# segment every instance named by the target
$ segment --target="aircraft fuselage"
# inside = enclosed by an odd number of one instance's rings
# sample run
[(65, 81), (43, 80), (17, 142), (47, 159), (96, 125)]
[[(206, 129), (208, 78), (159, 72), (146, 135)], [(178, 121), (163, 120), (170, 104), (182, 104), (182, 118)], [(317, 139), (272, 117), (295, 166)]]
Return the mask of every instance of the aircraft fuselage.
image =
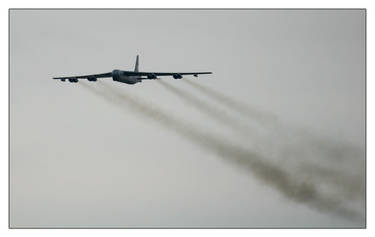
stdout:
[(114, 81), (116, 81), (128, 84), (134, 84), (142, 81), (141, 80), (139, 77), (140, 76), (132, 76), (126, 75), (126, 72), (128, 71), (124, 71), (115, 69), (115, 70), (112, 71), (112, 77)]

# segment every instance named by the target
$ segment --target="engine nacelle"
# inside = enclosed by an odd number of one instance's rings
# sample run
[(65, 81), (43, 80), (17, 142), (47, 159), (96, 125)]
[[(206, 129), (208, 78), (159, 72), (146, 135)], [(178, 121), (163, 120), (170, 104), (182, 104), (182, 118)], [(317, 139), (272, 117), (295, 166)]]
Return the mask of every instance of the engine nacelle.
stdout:
[(69, 82), (73, 83), (77, 83), (78, 81), (78, 79), (76, 78), (69, 78)]
[(63, 82), (65, 82), (66, 79), (59, 79)]
[(183, 76), (180, 74), (174, 74), (173, 77), (175, 79), (182, 79)]
[(193, 74), (194, 77), (198, 77), (198, 74)]
[(151, 79), (155, 79), (158, 77), (154, 74), (150, 74), (146, 76), (148, 77), (146, 78)]
[(90, 81), (97, 81), (97, 78), (93, 77), (88, 77), (87, 80)]

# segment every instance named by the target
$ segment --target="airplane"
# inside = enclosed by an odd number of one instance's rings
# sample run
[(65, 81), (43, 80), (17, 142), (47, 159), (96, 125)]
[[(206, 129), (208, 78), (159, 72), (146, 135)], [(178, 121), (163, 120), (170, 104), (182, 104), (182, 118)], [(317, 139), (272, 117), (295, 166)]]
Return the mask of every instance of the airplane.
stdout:
[(120, 82), (128, 84), (135, 84), (144, 80), (148, 80), (159, 79), (158, 76), (171, 76), (175, 79), (182, 79), (184, 75), (192, 75), (197, 78), (201, 74), (212, 74), (212, 72), (139, 72), (139, 55), (137, 55), (136, 60), (135, 67), (134, 71), (130, 71), (118, 70), (116, 69), (111, 72), (99, 74), (86, 75), (80, 76), (59, 77), (55, 77), (52, 79), (57, 79), (63, 81), (67, 80), (72, 83), (77, 83), (79, 79), (86, 79), (92, 82), (97, 81), (98, 78), (113, 78), (114, 81)]

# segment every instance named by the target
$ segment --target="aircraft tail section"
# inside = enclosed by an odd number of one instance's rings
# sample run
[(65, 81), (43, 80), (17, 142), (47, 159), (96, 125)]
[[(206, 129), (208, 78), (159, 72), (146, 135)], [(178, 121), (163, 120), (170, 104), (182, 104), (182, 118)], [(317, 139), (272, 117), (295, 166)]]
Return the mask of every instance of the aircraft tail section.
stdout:
[(139, 55), (137, 55), (136, 60), (134, 72), (138, 72), (139, 70)]

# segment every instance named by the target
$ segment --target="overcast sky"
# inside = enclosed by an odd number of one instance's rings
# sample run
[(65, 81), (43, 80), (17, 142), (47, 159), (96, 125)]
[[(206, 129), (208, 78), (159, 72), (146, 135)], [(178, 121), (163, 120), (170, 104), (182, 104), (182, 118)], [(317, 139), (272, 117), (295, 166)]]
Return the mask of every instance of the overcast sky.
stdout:
[[(10, 10), (10, 116), (11, 227), (364, 227), (364, 180), (363, 171), (365, 137), (365, 10), (359, 10), (130, 10)], [(216, 143), (251, 150), (259, 163), (289, 177), (293, 185), (302, 180), (317, 189), (334, 204), (326, 208), (322, 199), (300, 199), (278, 184), (275, 179), (249, 165), (249, 169), (228, 153), (218, 153), (214, 147), (185, 134), (188, 130), (211, 135)], [(81, 75), (110, 72), (114, 69), (133, 70), (136, 54), (140, 54), (140, 71), (212, 71), (213, 75), (204, 75), (196, 79), (186, 79), (198, 86), (172, 78), (129, 85), (103, 78), (103, 83), (69, 83), (51, 79), (57, 76)], [(253, 109), (253, 121), (248, 120), (245, 110), (238, 112), (235, 108), (199, 89), (199, 85), (216, 91)], [(133, 104), (117, 98), (107, 99), (112, 94), (107, 86), (132, 99)], [(337, 209), (347, 209), (356, 214), (354, 218), (349, 218)], [(147, 110), (151, 107), (159, 112), (159, 117)], [(267, 117), (277, 118), (277, 122), (265, 122)], [(245, 127), (254, 132), (246, 134)]]

